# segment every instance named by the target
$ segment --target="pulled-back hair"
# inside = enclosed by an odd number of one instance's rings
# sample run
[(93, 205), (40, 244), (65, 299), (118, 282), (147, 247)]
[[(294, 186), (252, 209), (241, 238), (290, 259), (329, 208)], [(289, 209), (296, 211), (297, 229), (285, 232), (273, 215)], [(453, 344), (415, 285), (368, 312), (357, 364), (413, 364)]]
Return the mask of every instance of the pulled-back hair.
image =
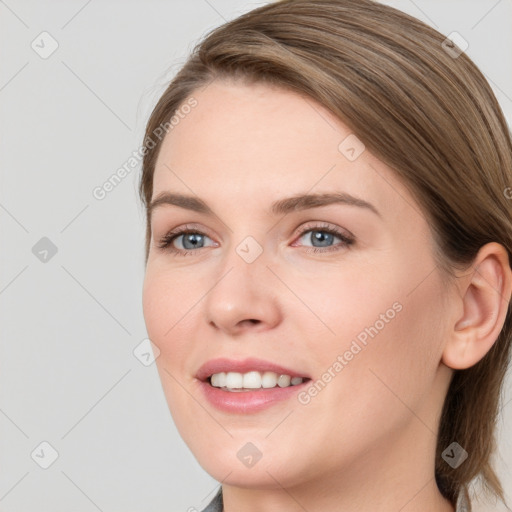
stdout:
[[(335, 114), (361, 140), (371, 153), (393, 169), (417, 201), (430, 225), (434, 238), (437, 264), (448, 284), (454, 281), (454, 270), (468, 268), (483, 245), (493, 241), (503, 245), (512, 263), (512, 137), (499, 104), (484, 76), (468, 56), (446, 41), (446, 36), (403, 12), (371, 0), (282, 0), (253, 10), (211, 31), (196, 46), (185, 64), (173, 79), (154, 108), (146, 127), (144, 142), (147, 146), (139, 190), (143, 204), (148, 208), (152, 195), (155, 164), (163, 139), (155, 143), (153, 133), (163, 124), (167, 123), (196, 91), (217, 79), (276, 85), (311, 97)], [(509, 361), (512, 335), (512, 309), (509, 296), (503, 298), (509, 302), (505, 322), (496, 342), (482, 360), (470, 368), (454, 371), (443, 407), (438, 434), (435, 473), (437, 484), (443, 496), (455, 504), (461, 492), (469, 500), (468, 484), (478, 476), (486, 491), (504, 500), (503, 489), (491, 465), (503, 382)], [(467, 460), (454, 470), (440, 455), (454, 440), (469, 453)], [(148, 214), (146, 230), (146, 264), (150, 247), (151, 229)]]

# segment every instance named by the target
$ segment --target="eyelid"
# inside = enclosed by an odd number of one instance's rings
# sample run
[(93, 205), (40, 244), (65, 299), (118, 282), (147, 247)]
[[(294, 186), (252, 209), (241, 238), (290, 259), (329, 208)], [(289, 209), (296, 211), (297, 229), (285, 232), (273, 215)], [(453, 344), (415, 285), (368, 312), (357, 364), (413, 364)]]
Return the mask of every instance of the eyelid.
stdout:
[(177, 227), (170, 229), (165, 229), (163, 235), (159, 236), (154, 236), (155, 240), (160, 240), (165, 237), (172, 233), (173, 234), (183, 234), (184, 232), (191, 231), (200, 233), (204, 234), (213, 239), (214, 237), (211, 230), (205, 227), (199, 223), (191, 222), (193, 223), (187, 223), (182, 225), (178, 225)]
[[(172, 252), (183, 253), (191, 250), (183, 249), (170, 249), (169, 246), (172, 246), (175, 240), (181, 236), (185, 235), (189, 232), (193, 232), (208, 237), (218, 246), (218, 244), (211, 235), (210, 230), (201, 226), (197, 223), (188, 223), (166, 231), (162, 236), (156, 237), (156, 246), (164, 251), (169, 250)], [(172, 238), (174, 240), (165, 246), (165, 241)], [(196, 252), (195, 250), (191, 252)]]
[[(337, 225), (324, 221), (309, 221), (302, 224), (295, 229), (291, 236), (294, 237), (302, 236), (308, 229), (316, 230), (325, 229), (329, 229), (341, 232), (348, 238), (356, 238), (349, 230), (337, 226)], [(208, 228), (204, 228), (200, 223), (196, 223), (188, 223), (169, 230), (166, 230), (163, 236), (158, 237), (159, 240), (172, 233), (175, 234), (182, 234), (186, 231), (195, 231), (204, 234), (213, 239), (212, 233)]]
[(305, 223), (300, 225), (294, 232), (292, 236), (294, 237), (299, 236), (303, 236), (304, 233), (311, 230), (316, 230), (320, 231), (324, 229), (334, 231), (339, 233), (338, 237), (341, 235), (347, 238), (354, 239), (356, 238), (349, 230), (340, 227), (335, 224), (330, 223), (325, 221), (309, 221)]

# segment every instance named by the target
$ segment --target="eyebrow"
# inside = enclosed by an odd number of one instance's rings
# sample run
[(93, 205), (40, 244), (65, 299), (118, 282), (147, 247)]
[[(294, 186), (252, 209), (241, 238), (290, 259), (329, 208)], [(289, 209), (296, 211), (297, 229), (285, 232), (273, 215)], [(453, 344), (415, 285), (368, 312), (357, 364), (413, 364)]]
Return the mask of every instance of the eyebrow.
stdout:
[[(270, 212), (274, 216), (285, 215), (293, 211), (298, 211), (325, 206), (333, 204), (343, 204), (367, 209), (380, 217), (382, 216), (373, 204), (344, 192), (338, 192), (334, 193), (300, 194), (288, 198), (284, 198), (276, 201), (271, 205)], [(150, 218), (154, 210), (165, 205), (172, 205), (196, 212), (211, 216), (215, 215), (212, 209), (202, 200), (193, 196), (167, 192), (162, 192), (152, 200), (148, 208), (148, 213)]]

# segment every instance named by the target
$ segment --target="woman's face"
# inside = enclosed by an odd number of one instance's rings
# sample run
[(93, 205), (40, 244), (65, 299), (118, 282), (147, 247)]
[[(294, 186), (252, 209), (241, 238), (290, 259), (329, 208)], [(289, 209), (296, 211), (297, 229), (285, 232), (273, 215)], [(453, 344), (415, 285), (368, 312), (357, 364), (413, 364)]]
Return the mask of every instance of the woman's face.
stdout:
[[(243, 85), (216, 81), (193, 95), (196, 100), (165, 137), (155, 168), (153, 199), (165, 193), (186, 195), (204, 202), (212, 213), (164, 202), (153, 208), (151, 222), (152, 235), (143, 292), (143, 309), (149, 337), (161, 352), (156, 362), (169, 407), (179, 432), (203, 468), (222, 483), (250, 487), (290, 487), (330, 475), (358, 478), (385, 465), (402, 472), (412, 460), (434, 461), (436, 425), (451, 371), (440, 363), (446, 329), (446, 303), (440, 274), (434, 263), (431, 233), (417, 203), (389, 168), (368, 152), (343, 123), (312, 99), (265, 85)], [(312, 379), (278, 398), (276, 390), (251, 391), (252, 397), (269, 396), (271, 401), (263, 406), (245, 405), (243, 393), (217, 389), (220, 407), (205, 397), (212, 386), (196, 378), (201, 365), (218, 357), (240, 361), (256, 357)], [(341, 194), (359, 199), (361, 203), (303, 200), (293, 209), (285, 199), (304, 195)], [(167, 248), (158, 248), (166, 234), (181, 227), (193, 233), (175, 237)], [(244, 402), (231, 408), (230, 401)]]

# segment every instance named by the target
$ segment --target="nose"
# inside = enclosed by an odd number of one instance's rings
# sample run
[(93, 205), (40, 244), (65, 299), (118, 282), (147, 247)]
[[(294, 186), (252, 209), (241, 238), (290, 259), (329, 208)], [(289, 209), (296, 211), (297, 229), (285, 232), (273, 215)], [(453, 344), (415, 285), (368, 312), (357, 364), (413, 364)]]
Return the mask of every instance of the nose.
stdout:
[(279, 291), (278, 280), (273, 273), (267, 266), (267, 260), (264, 252), (251, 262), (246, 261), (233, 247), (216, 270), (203, 304), (207, 323), (215, 329), (230, 335), (238, 335), (249, 330), (253, 332), (263, 331), (277, 326), (282, 318), (282, 313), (278, 296)]

